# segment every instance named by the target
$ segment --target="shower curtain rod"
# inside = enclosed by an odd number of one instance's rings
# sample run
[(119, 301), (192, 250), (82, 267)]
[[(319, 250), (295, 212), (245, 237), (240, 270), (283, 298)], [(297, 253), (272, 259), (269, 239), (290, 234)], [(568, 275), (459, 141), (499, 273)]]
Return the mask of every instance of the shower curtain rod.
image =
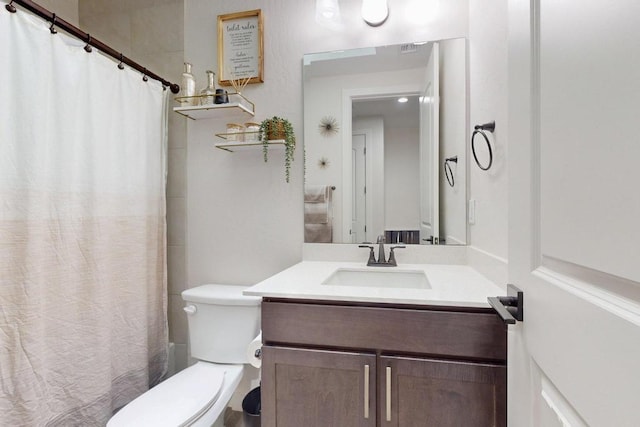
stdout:
[(54, 27), (59, 28), (92, 46), (95, 47), (104, 53), (140, 72), (145, 76), (160, 81), (164, 86), (168, 86), (173, 93), (177, 93), (181, 90), (178, 84), (172, 83), (153, 73), (109, 46), (98, 40), (91, 37), (89, 33), (85, 33), (81, 29), (60, 18), (53, 13), (34, 2), (29, 0), (13, 0), (4, 7), (11, 13), (15, 13), (16, 9), (13, 4), (18, 4), (31, 12), (52, 23), (50, 31), (54, 32)]

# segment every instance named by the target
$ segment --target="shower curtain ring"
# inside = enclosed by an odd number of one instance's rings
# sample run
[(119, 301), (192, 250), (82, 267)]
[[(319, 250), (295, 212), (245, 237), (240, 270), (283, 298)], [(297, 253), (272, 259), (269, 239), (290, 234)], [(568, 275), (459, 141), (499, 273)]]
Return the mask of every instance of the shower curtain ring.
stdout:
[(11, 0), (11, 2), (5, 6), (6, 10), (11, 13), (15, 13), (16, 11), (16, 7), (12, 5), (14, 0)]
[(123, 61), (123, 55), (124, 54), (120, 53), (120, 62), (117, 67), (121, 70), (125, 69), (124, 68)]
[(56, 25), (57, 17), (55, 13), (53, 13), (52, 21), (49, 31), (50, 29), (51, 34), (56, 34), (57, 32), (57, 30), (53, 27)]
[(84, 50), (88, 53), (92, 52), (92, 48), (90, 45), (92, 39), (90, 35), (91, 34), (87, 34), (87, 43), (84, 48)]
[(147, 70), (148, 69), (144, 68), (144, 71), (142, 80), (145, 82), (149, 81), (148, 80), (147, 74)]

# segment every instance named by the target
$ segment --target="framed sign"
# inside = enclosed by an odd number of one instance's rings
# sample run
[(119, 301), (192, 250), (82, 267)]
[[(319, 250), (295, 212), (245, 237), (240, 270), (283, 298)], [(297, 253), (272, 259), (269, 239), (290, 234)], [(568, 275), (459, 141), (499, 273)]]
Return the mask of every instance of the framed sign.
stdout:
[(218, 16), (218, 74), (219, 84), (223, 86), (233, 86), (232, 80), (238, 83), (263, 83), (263, 23), (261, 9), (249, 11), (227, 14)]

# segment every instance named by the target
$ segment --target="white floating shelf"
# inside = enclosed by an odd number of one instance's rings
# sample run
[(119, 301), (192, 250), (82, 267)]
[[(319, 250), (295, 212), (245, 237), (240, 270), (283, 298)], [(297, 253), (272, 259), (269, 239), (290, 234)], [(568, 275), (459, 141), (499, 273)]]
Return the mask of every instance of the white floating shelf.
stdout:
[[(240, 132), (218, 133), (214, 135), (230, 142), (238, 142), (237, 139), (242, 137), (244, 143), (258, 143), (260, 138), (260, 131), (242, 131)], [(246, 140), (252, 138), (255, 140)]]
[[(263, 145), (261, 142), (224, 142), (220, 143), (216, 143), (215, 147), (228, 152), (232, 152), (262, 149)], [(285, 140), (268, 140), (269, 149), (283, 149), (285, 146)]]
[(241, 94), (234, 93), (227, 94), (229, 102), (223, 104), (189, 105), (192, 104), (199, 104), (201, 100), (207, 97), (206, 95), (201, 95), (190, 97), (176, 97), (175, 101), (183, 105), (175, 108), (174, 106), (173, 111), (194, 120), (221, 117), (229, 117), (241, 115), (247, 115), (251, 117), (255, 116), (255, 105)]

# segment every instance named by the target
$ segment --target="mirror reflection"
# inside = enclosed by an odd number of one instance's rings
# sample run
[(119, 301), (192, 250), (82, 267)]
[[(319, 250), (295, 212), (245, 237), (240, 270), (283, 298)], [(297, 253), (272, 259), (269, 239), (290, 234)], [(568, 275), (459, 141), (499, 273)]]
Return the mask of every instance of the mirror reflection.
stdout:
[(305, 242), (348, 243), (375, 242), (378, 235), (384, 235), (389, 243), (422, 244), (467, 244), (466, 205), (467, 70), (465, 38), (357, 49), (303, 55), (305, 172)]

